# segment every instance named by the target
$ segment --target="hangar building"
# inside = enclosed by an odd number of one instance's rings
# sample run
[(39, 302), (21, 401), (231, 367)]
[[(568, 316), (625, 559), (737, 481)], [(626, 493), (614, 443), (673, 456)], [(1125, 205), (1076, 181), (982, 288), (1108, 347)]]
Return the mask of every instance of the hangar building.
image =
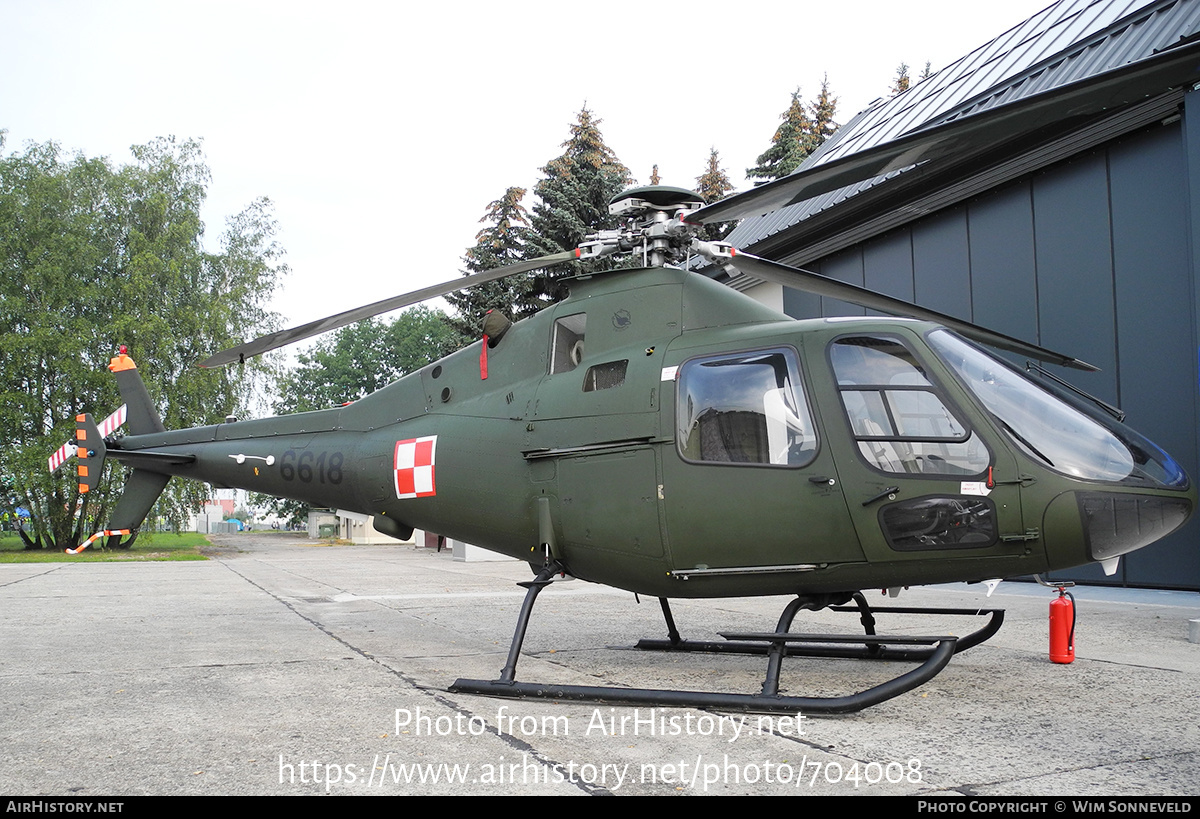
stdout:
[[(896, 173), (816, 197), (741, 224), (726, 240), (749, 252), (893, 295), (1098, 364), (1100, 373), (1054, 370), (1079, 387), (1127, 411), (1127, 422), (1176, 457), (1194, 481), (1200, 479), (1200, 410), (1197, 314), (1200, 300), (1200, 89), (1163, 87), (1162, 92), (1111, 110), (1079, 127), (1024, 146), (1016, 139), (994, 157), (947, 174)], [(1061, 0), (901, 94), (875, 103), (846, 123), (802, 165), (801, 170), (891, 140), (903, 134), (1112, 71), (1200, 38), (1200, 0)], [(1200, 589), (1200, 514), (1181, 531), (1122, 560), (1117, 574), (1107, 579), (1096, 565), (1073, 571), (1069, 579), (1147, 587)], [(797, 318), (862, 314), (860, 307), (742, 278), (729, 283)]]

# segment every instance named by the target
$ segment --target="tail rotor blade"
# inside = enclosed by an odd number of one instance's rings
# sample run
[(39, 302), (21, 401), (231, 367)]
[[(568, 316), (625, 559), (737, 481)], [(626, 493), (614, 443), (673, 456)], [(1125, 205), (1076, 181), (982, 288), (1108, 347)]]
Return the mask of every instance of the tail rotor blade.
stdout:
[(53, 473), (66, 461), (76, 454), (77, 448), (73, 442), (67, 442), (60, 447), (48, 460), (49, 471)]
[[(110, 435), (125, 423), (127, 415), (127, 405), (122, 404), (117, 410), (106, 418), (98, 427), (99, 433), (102, 438)], [(76, 455), (77, 447), (74, 441), (69, 441), (61, 446), (48, 460), (49, 471), (53, 473), (67, 460)]]

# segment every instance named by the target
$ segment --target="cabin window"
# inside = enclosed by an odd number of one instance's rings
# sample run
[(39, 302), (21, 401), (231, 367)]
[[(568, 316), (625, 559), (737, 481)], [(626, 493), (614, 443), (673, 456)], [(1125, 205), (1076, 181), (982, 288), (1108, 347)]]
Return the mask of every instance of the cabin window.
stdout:
[(985, 547), (994, 544), (997, 538), (994, 504), (988, 499), (973, 497), (927, 497), (888, 505), (880, 510), (880, 521), (890, 547), (900, 551)]
[(628, 359), (608, 362), (589, 367), (585, 375), (583, 387), (583, 392), (591, 392), (620, 386), (624, 383), (628, 363)]
[(798, 361), (794, 350), (784, 348), (692, 359), (680, 367), (677, 398), (677, 442), (681, 456), (690, 461), (713, 463), (799, 466), (812, 462), (816, 452), (816, 436), (801, 382)]
[(1188, 485), (1187, 474), (1173, 459), (1150, 441), (1089, 404), (1073, 405), (1000, 360), (945, 330), (937, 330), (928, 335), (932, 349), (942, 357), (998, 422), (1010, 439), (1030, 457), (1063, 474), (1086, 480), (1183, 487)]
[(578, 366), (584, 355), (584, 342), (586, 322), (586, 313), (580, 313), (557, 319), (554, 326), (550, 373), (552, 374), (572, 371)]
[(990, 454), (981, 441), (950, 408), (918, 359), (898, 339), (878, 336), (856, 336), (837, 339), (830, 347), (830, 354), (844, 409), (861, 455), (874, 468), (891, 473), (953, 475), (977, 475), (985, 471), (990, 462)]

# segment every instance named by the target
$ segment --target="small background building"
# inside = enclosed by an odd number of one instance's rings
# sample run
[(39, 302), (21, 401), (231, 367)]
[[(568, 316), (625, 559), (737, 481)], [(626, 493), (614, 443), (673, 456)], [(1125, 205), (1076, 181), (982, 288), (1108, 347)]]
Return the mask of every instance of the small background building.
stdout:
[(339, 537), (340, 523), (334, 510), (313, 508), (308, 511), (307, 522), (308, 537), (314, 539), (328, 537)]

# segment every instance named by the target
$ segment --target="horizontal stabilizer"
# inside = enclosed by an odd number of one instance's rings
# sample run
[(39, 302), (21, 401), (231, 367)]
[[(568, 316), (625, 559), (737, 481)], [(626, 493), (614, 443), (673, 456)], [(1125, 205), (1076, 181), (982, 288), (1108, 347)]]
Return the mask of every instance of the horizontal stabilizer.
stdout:
[(186, 465), (197, 462), (196, 455), (185, 453), (170, 453), (147, 450), (130, 450), (111, 449), (107, 452), (110, 457), (136, 469), (148, 469), (153, 470), (157, 467)]

